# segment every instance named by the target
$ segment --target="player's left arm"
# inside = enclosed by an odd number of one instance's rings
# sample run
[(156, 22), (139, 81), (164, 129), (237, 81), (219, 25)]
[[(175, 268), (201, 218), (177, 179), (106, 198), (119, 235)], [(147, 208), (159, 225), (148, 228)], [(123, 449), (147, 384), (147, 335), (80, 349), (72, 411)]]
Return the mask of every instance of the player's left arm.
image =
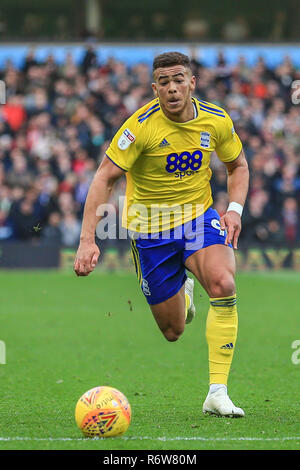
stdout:
[[(248, 164), (243, 149), (242, 149), (238, 157), (234, 160), (230, 162), (223, 162), (226, 166), (228, 175), (227, 184), (229, 199), (229, 203), (234, 202), (241, 205), (243, 208), (247, 195), (249, 183), (249, 173)], [(220, 228), (227, 231), (227, 236), (225, 242), (226, 245), (232, 243), (234, 249), (237, 249), (238, 240), (241, 230), (241, 215), (234, 210), (229, 210), (220, 219)]]

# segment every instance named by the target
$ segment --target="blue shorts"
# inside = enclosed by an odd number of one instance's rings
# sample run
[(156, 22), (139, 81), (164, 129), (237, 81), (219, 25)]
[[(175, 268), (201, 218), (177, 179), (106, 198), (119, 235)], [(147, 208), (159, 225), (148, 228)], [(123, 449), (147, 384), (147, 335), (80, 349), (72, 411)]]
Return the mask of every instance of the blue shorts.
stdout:
[(203, 215), (167, 232), (162, 232), (154, 234), (140, 234), (131, 241), (131, 248), (136, 271), (141, 288), (149, 304), (152, 305), (163, 302), (177, 293), (185, 282), (187, 278), (185, 264), (186, 259), (191, 255), (200, 249), (216, 244), (225, 244), (226, 234), (220, 227), (220, 216), (216, 210), (209, 208)]

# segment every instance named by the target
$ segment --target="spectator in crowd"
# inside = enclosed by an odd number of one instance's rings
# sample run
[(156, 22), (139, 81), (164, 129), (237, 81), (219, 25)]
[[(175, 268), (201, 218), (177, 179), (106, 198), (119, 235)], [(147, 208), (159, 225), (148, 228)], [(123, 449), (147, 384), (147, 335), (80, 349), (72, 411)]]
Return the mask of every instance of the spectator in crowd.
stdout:
[(23, 241), (32, 239), (39, 236), (40, 234), (38, 229), (35, 230), (35, 227), (39, 227), (39, 219), (35, 210), (34, 204), (33, 200), (25, 198), (18, 202), (15, 207), (13, 206), (10, 216), (13, 226), (15, 238)]
[(287, 13), (283, 10), (278, 10), (275, 15), (273, 22), (272, 31), (271, 29), (270, 39), (274, 41), (282, 41), (284, 36), (286, 24), (287, 24)]
[(183, 34), (185, 39), (192, 40), (196, 40), (204, 38), (208, 36), (209, 30), (209, 24), (207, 20), (200, 14), (198, 9), (195, 11), (189, 11), (188, 15), (183, 24)]
[(281, 224), (280, 224), (278, 220), (274, 219), (271, 218), (267, 223), (267, 235), (266, 244), (273, 247), (277, 247), (277, 248), (285, 244), (285, 236), (284, 231)]
[(81, 224), (77, 218), (75, 213), (71, 212), (67, 212), (62, 218), (60, 225), (60, 230), (62, 238), (62, 244), (66, 247), (76, 247), (79, 242), (80, 233), (81, 229)]
[(12, 224), (8, 217), (8, 213), (4, 210), (0, 208), (0, 241), (4, 241), (8, 240), (13, 239), (13, 235), (14, 233)]
[(297, 200), (293, 197), (287, 197), (283, 204), (282, 215), (284, 231), (285, 239), (289, 245), (295, 244), (298, 238), (299, 234), (299, 214)]
[(238, 15), (233, 19), (227, 22), (224, 26), (222, 31), (224, 39), (229, 42), (237, 42), (246, 41), (250, 33), (250, 29), (248, 24), (244, 16)]
[(96, 65), (97, 59), (97, 57), (92, 44), (89, 44), (87, 47), (82, 61), (81, 68), (83, 75), (85, 75), (90, 68), (95, 65)]
[(60, 227), (61, 217), (59, 212), (52, 212), (49, 217), (47, 226), (42, 230), (41, 234), (43, 242), (48, 245), (57, 245), (61, 246), (62, 244), (62, 233)]

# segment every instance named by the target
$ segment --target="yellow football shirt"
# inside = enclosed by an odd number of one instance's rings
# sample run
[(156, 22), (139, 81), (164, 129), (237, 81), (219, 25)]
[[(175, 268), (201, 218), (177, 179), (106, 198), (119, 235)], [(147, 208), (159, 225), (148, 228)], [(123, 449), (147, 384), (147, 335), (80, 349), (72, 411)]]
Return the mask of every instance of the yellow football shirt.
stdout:
[(210, 160), (211, 153), (215, 151), (222, 162), (230, 162), (237, 158), (241, 151), (242, 144), (234, 129), (232, 121), (224, 109), (216, 105), (194, 98), (193, 101), (197, 116), (193, 119), (183, 123), (178, 123), (168, 119), (161, 109), (158, 97), (136, 111), (124, 124), (115, 135), (106, 153), (115, 164), (127, 172), (126, 202), (123, 212), (123, 225), (130, 230), (145, 233), (152, 233), (175, 227), (202, 214), (210, 207), (213, 201), (210, 184), (211, 173)]

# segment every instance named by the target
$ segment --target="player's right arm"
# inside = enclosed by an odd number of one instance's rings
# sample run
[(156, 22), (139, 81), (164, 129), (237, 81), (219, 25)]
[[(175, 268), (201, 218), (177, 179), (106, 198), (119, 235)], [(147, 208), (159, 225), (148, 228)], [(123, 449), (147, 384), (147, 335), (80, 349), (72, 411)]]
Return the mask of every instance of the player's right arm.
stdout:
[(95, 235), (96, 227), (101, 217), (97, 216), (97, 209), (103, 204), (107, 203), (113, 188), (114, 184), (125, 172), (125, 171), (116, 165), (106, 156), (105, 156), (94, 177), (89, 190), (85, 204), (81, 231), (80, 242), (77, 252), (74, 264), (74, 269), (78, 277), (79, 276), (87, 276), (96, 266), (100, 253), (99, 249), (95, 242)]
[(123, 125), (115, 135), (110, 145), (102, 162), (95, 175), (90, 187), (85, 204), (81, 231), (80, 242), (74, 264), (74, 270), (78, 276), (86, 276), (94, 269), (97, 263), (100, 253), (99, 249), (95, 242), (95, 235), (96, 227), (101, 217), (97, 215), (99, 206), (108, 202), (115, 181), (127, 171), (129, 171), (141, 153), (143, 148), (144, 142), (143, 137), (140, 132), (140, 127), (135, 112)]

